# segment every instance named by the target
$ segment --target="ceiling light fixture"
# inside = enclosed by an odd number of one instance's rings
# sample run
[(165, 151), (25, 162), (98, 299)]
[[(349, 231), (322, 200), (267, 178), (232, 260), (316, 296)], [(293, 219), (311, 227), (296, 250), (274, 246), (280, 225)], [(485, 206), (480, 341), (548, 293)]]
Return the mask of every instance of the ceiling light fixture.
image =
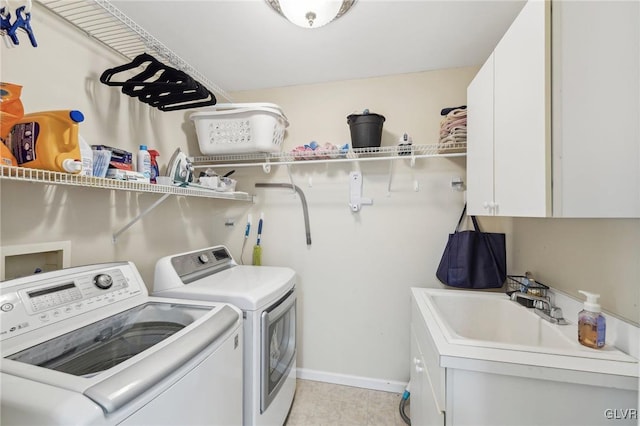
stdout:
[(292, 23), (303, 28), (313, 29), (321, 27), (329, 23), (343, 15), (352, 7), (356, 0), (266, 0), (267, 3), (276, 11)]

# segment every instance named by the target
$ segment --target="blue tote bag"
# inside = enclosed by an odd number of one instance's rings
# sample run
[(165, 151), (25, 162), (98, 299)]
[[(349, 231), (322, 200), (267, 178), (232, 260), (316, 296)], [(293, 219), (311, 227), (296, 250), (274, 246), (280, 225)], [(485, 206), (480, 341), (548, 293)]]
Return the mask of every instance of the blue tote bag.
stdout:
[(466, 212), (466, 203), (454, 233), (449, 235), (448, 241), (436, 273), (437, 278), (443, 283), (453, 287), (475, 289), (501, 288), (506, 279), (506, 257), (505, 234), (501, 233), (487, 233), (481, 231), (475, 216), (471, 216), (474, 228), (473, 230), (460, 231), (460, 227)]

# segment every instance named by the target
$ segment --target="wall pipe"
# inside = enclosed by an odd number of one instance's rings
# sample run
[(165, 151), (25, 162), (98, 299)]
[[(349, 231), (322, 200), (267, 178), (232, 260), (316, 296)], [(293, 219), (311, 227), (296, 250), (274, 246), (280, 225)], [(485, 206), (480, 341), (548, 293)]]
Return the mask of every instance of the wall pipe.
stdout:
[(299, 194), (302, 205), (305, 225), (306, 239), (307, 245), (310, 246), (311, 244), (311, 239), (309, 221), (308, 208), (305, 195), (301, 189), (296, 185), (288, 183), (256, 183), (255, 186), (257, 188), (280, 188), (293, 189)]

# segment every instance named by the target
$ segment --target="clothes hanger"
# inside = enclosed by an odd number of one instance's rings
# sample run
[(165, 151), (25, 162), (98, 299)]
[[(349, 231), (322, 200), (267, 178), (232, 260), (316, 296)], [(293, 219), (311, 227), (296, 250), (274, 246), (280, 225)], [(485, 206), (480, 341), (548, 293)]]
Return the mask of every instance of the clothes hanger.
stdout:
[(183, 83), (168, 82), (144, 81), (143, 80), (135, 81), (135, 85), (131, 78), (125, 81), (114, 81), (113, 79), (117, 74), (137, 68), (148, 62), (147, 68), (133, 78), (137, 79), (141, 75), (144, 77), (149, 78), (156, 74), (159, 70), (172, 68), (163, 64), (151, 55), (144, 53), (135, 57), (130, 63), (111, 68), (104, 71), (100, 77), (100, 81), (104, 84), (111, 86), (126, 86), (165, 87), (169, 88), (172, 87), (184, 86)]
[(183, 102), (187, 102), (205, 99), (209, 97), (209, 91), (199, 83), (194, 81), (196, 86), (193, 88), (162, 93), (154, 96), (146, 96), (140, 100), (152, 106), (158, 107), (162, 105), (169, 105)]
[(184, 83), (184, 87), (182, 86), (176, 88), (152, 87), (141, 86), (137, 84), (137, 80), (144, 80), (157, 74), (156, 67), (149, 67), (137, 76), (129, 80), (132, 84), (123, 86), (122, 91), (128, 95), (137, 97), (141, 101), (155, 107), (185, 104), (192, 101), (205, 100), (203, 103), (207, 106), (215, 103), (215, 96), (203, 86), (185, 73), (170, 67), (165, 67), (154, 82), (175, 82)]
[[(136, 76), (126, 81), (122, 86), (122, 92), (133, 97), (139, 97), (141, 101), (143, 97), (158, 95), (162, 93), (170, 93), (175, 90), (185, 90), (191, 88), (195, 88), (195, 81), (185, 73), (170, 67), (163, 66), (164, 68), (159, 67), (155, 64), (150, 64), (145, 70)], [(166, 87), (163, 85), (150, 85), (147, 83), (173, 83), (175, 86)], [(152, 77), (157, 77), (154, 80), (146, 81)]]
[(208, 94), (207, 99), (203, 100), (199, 102), (186, 102), (188, 103), (179, 102), (174, 104), (166, 105), (168, 104), (157, 106), (162, 111), (172, 111), (186, 109), (208, 106), (214, 105), (217, 103), (217, 99), (213, 93), (207, 89), (205, 89)]
[[(213, 93), (185, 73), (181, 71), (163, 64), (151, 55), (144, 53), (135, 57), (130, 63), (105, 70), (100, 77), (100, 81), (105, 85), (122, 87), (122, 92), (160, 109), (162, 111), (170, 111), (205, 106), (215, 105), (217, 101)], [(114, 77), (120, 73), (139, 68), (147, 63), (145, 68), (135, 76), (125, 81), (117, 81)]]

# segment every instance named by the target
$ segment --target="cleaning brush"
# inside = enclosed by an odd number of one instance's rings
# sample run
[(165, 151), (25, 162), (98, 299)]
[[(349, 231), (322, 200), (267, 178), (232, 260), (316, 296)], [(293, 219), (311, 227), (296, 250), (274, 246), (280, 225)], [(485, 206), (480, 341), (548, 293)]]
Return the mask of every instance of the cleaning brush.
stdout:
[(242, 264), (244, 265), (243, 255), (244, 255), (245, 246), (249, 236), (251, 225), (252, 218), (251, 214), (248, 214), (247, 218), (247, 222), (245, 230), (244, 238), (241, 250), (241, 254), (240, 259)]
[(261, 261), (262, 247), (260, 246), (261, 240), (262, 227), (263, 227), (264, 214), (261, 212), (260, 218), (258, 223), (257, 240), (256, 244), (253, 249), (253, 265), (259, 266), (261, 265)]

